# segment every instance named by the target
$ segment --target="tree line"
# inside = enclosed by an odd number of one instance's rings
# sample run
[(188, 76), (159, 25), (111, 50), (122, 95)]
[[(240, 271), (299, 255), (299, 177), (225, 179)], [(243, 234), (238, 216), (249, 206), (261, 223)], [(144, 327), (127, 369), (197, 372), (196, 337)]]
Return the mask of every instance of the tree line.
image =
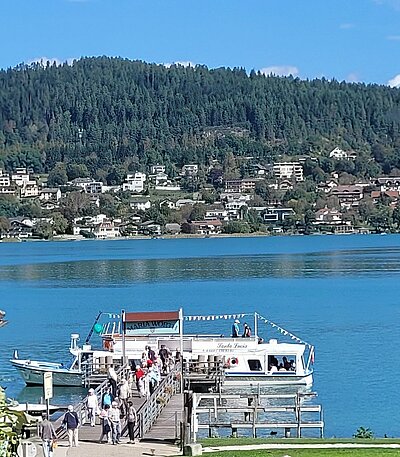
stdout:
[(205, 66), (187, 67), (176, 65), (169, 67), (118, 58), (83, 58), (70, 65), (23, 65), (0, 72), (0, 165), (8, 171), (18, 166), (32, 167), (35, 172), (49, 172), (62, 162), (68, 166), (71, 174), (94, 177), (105, 182), (118, 181), (124, 173), (146, 169), (150, 164), (163, 163), (173, 178), (184, 163), (208, 165), (212, 159), (222, 163), (231, 155), (238, 157), (251, 156), (261, 161), (272, 161), (281, 156), (316, 155), (324, 172), (331, 167), (326, 154), (335, 146), (360, 152), (359, 164), (344, 165), (345, 171), (355, 175), (389, 173), (400, 167), (400, 90), (383, 86), (348, 83), (321, 79), (306, 81), (297, 78), (268, 76), (253, 71), (249, 74), (242, 68), (209, 69)]

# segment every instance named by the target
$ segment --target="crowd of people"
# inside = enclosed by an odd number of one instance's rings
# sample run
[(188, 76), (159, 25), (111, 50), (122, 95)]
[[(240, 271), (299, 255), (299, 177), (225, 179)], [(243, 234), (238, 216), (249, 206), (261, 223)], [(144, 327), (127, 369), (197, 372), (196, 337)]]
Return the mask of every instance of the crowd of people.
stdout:
[(272, 355), (271, 355), (269, 356), (268, 357), (268, 371), (272, 372), (273, 371), (295, 371), (296, 367), (294, 359), (288, 360), (286, 356), (282, 356), (282, 360), (280, 363), (276, 356)]
[[(140, 361), (133, 365), (127, 379), (123, 378), (118, 383), (118, 376), (112, 364), (108, 370), (108, 384), (101, 398), (97, 397), (94, 389), (89, 389), (86, 404), (87, 419), (93, 428), (96, 423), (96, 416), (100, 418), (101, 432), (99, 442), (111, 443), (115, 445), (120, 443), (123, 423), (127, 425), (129, 436), (129, 443), (135, 443), (135, 426), (137, 422), (137, 414), (131, 398), (136, 389), (140, 398), (148, 398), (156, 389), (160, 382), (163, 374), (168, 374), (174, 362), (172, 353), (165, 345), (161, 345), (158, 354), (149, 346), (145, 347)], [(63, 419), (63, 425), (67, 431), (69, 444), (70, 447), (79, 445), (78, 438), (78, 432), (80, 421), (71, 404)], [(51, 429), (44, 423), (42, 436), (44, 452), (47, 451), (46, 457), (51, 457), (53, 437)]]

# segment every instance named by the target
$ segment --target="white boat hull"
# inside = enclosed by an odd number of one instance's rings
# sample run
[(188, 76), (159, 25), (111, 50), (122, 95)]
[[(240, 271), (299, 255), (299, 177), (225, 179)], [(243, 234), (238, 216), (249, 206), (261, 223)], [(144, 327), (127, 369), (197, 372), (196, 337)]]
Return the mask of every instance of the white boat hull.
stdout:
[(17, 369), (27, 385), (28, 386), (43, 385), (44, 383), (43, 377), (45, 372), (51, 372), (53, 379), (53, 386), (74, 386), (78, 387), (82, 386), (82, 373), (78, 371), (74, 371), (62, 368), (56, 364), (49, 364), (26, 361), (16, 359), (11, 361), (11, 364)]

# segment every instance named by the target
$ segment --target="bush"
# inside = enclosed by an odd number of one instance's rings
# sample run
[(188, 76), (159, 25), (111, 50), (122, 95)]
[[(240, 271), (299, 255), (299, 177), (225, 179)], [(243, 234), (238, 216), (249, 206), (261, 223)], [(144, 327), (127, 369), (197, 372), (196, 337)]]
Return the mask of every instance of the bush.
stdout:
[(371, 439), (374, 437), (374, 433), (371, 429), (362, 427), (359, 427), (353, 436), (355, 438)]

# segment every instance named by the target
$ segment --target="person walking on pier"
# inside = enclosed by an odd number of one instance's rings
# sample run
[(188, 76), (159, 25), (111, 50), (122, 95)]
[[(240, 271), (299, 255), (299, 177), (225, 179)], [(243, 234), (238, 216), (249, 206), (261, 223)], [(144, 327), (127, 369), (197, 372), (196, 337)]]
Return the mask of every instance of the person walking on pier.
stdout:
[(90, 420), (90, 424), (93, 428), (95, 426), (96, 418), (96, 414), (99, 408), (98, 404), (98, 400), (96, 395), (94, 391), (95, 390), (91, 388), (89, 391), (89, 394), (87, 398), (87, 402), (88, 418)]
[(108, 379), (111, 386), (111, 392), (113, 397), (115, 398), (117, 395), (117, 384), (118, 378), (116, 373), (112, 365), (111, 364), (108, 370)]
[(168, 374), (169, 370), (169, 361), (172, 354), (166, 346), (167, 345), (161, 345), (161, 349), (159, 351), (159, 355), (161, 359), (162, 363), (162, 370), (163, 374)]
[(66, 426), (70, 448), (74, 445), (77, 447), (79, 446), (78, 439), (78, 435), (79, 419), (77, 413), (73, 411), (73, 406), (69, 404), (68, 410), (64, 417), (63, 421), (63, 425)]
[(43, 420), (40, 424), (40, 436), (42, 440), (43, 452), (44, 457), (53, 457), (53, 449), (54, 441), (56, 440), (57, 436), (54, 429), (53, 425), (47, 418), (46, 414), (43, 414)]
[(128, 400), (130, 392), (129, 384), (127, 380), (122, 378), (122, 382), (119, 388), (119, 394), (121, 413), (124, 417), (125, 416), (127, 415), (128, 407)]
[(141, 397), (145, 396), (144, 391), (144, 381), (145, 373), (143, 369), (142, 369), (140, 365), (137, 365), (136, 367), (135, 376), (136, 384), (139, 395)]
[(135, 441), (134, 430), (137, 420), (137, 414), (132, 402), (133, 401), (129, 401), (128, 404), (128, 422), (129, 442), (130, 444), (134, 444)]
[(109, 415), (111, 421), (112, 433), (112, 442), (114, 445), (119, 444), (120, 440), (121, 432), (120, 411), (117, 402), (113, 401), (112, 406), (110, 410)]
[(111, 443), (110, 432), (111, 434), (111, 422), (109, 416), (110, 409), (110, 405), (106, 404), (105, 404), (99, 415), (101, 421), (102, 431), (99, 441), (101, 444), (103, 441), (104, 435), (106, 438), (108, 443)]
[(108, 387), (103, 395), (102, 402), (102, 408), (104, 409), (106, 405), (108, 405), (110, 409), (113, 400), (114, 398), (111, 393), (111, 389), (109, 388)]

